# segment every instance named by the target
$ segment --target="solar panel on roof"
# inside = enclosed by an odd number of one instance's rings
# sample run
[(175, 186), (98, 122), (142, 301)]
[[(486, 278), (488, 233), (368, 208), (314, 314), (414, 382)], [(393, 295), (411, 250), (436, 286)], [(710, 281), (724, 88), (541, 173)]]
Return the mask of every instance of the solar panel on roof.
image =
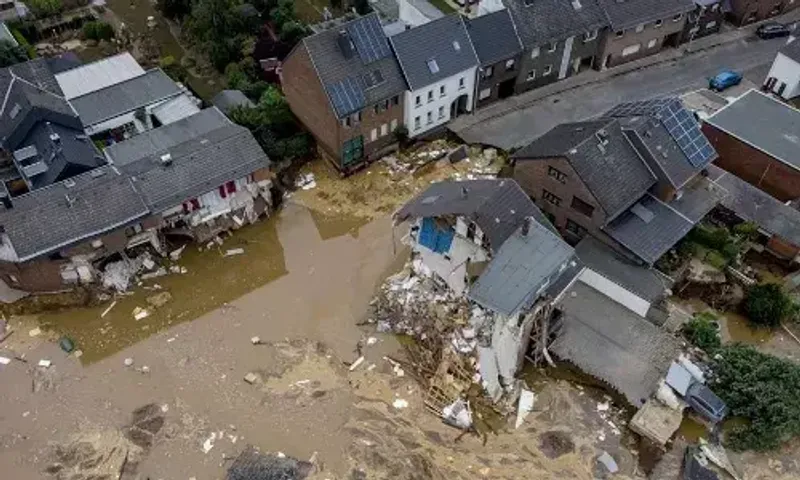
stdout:
[(356, 49), (364, 64), (371, 63), (391, 55), (386, 38), (375, 16), (370, 16), (350, 23), (346, 28), (349, 35), (355, 45)]
[(696, 121), (681, 105), (677, 100), (669, 102), (666, 107), (661, 109), (662, 121), (665, 127), (694, 167), (700, 168), (705, 166), (712, 161), (716, 153), (700, 130), (699, 126)]
[(362, 86), (355, 80), (351, 78), (347, 78), (338, 82), (333, 82), (326, 85), (326, 89), (328, 92), (337, 114), (341, 117), (350, 114), (365, 107), (365, 99)]

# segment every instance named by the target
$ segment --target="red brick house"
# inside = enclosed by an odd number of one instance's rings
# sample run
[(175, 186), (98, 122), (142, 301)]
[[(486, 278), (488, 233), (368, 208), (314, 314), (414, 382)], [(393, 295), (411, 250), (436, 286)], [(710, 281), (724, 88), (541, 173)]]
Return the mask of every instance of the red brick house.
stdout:
[(307, 37), (296, 46), (283, 63), (283, 89), (291, 109), (316, 139), (319, 153), (342, 172), (348, 173), (377, 158), (396, 147), (394, 131), (403, 124), (403, 92), (407, 89), (405, 80), (380, 24), (377, 14), (373, 13), (344, 23), (334, 28)]
[(703, 131), (719, 154), (716, 164), (783, 202), (800, 198), (800, 111), (756, 90), (751, 90), (704, 120)]

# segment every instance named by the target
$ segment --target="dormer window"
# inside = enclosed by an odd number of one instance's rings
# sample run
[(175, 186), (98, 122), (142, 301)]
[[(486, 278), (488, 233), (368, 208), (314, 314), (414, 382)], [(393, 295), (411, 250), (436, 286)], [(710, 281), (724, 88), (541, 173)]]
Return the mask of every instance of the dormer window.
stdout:
[(553, 42), (548, 45), (548, 52), (555, 52), (555, 51), (557, 47), (557, 43), (555, 42)]
[(583, 41), (586, 42), (591, 41), (597, 38), (598, 34), (598, 30), (597, 29), (587, 32), (585, 32), (583, 36)]
[(453, 47), (455, 51), (460, 51), (461, 47), (460, 48), (460, 43), (456, 40), (455, 39), (452, 43)]
[(672, 19), (673, 22), (677, 22), (681, 20), (682, 18), (682, 14), (676, 14)]
[(609, 136), (608, 132), (604, 129), (600, 129), (602, 130), (597, 131), (595, 135), (600, 144), (604, 146), (609, 144)]
[(427, 62), (428, 70), (429, 68), (430, 73), (435, 74), (439, 72), (439, 67), (435, 59), (429, 59)]

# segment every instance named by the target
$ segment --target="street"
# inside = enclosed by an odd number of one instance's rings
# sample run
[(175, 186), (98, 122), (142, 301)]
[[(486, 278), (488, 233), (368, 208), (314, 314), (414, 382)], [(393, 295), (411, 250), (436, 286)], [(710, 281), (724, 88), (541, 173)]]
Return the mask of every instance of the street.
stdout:
[(502, 115), (488, 117), (478, 122), (461, 127), (455, 123), (452, 130), (468, 143), (480, 143), (506, 149), (522, 147), (558, 124), (591, 118), (601, 114), (620, 102), (640, 100), (673, 94), (680, 94), (707, 86), (707, 79), (723, 69), (731, 69), (743, 72), (746, 80), (760, 86), (777, 52), (785, 42), (785, 39), (761, 40), (754, 36), (745, 39), (688, 55), (680, 58), (610, 78), (606, 80), (565, 91), (541, 99), (520, 109), (512, 110)]

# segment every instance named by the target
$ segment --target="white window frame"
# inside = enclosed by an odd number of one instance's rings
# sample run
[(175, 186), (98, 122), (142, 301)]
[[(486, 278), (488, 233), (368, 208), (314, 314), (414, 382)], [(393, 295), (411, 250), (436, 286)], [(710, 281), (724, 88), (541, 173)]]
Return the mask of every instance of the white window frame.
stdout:
[(440, 98), (442, 98), (446, 96), (446, 87), (445, 85), (441, 85), (439, 90), (440, 96)]
[(654, 26), (655, 28), (659, 28), (663, 26), (663, 20), (661, 19), (657, 19), (656, 21), (655, 19)]
[(434, 100), (434, 90), (432, 89), (428, 91), (427, 99), (427, 103), (432, 103)]
[(583, 38), (583, 42), (588, 42), (596, 39), (598, 35), (598, 30), (596, 29), (594, 30), (589, 32), (585, 32)]
[(415, 100), (415, 107), (419, 108), (422, 104), (422, 102), (421, 95), (416, 95)]
[(466, 88), (465, 79), (464, 77), (460, 77), (459, 80), (459, 90), (462, 90)]
[(645, 28), (645, 24), (644, 23), (636, 26), (635, 31), (638, 33), (643, 32)]
[(681, 20), (683, 18), (683, 14), (682, 13), (676, 14), (678, 15), (673, 16), (672, 20), (673, 22), (677, 22)]
[[(637, 43), (635, 44), (629, 45), (622, 49), (621, 54), (622, 58), (632, 55), (636, 54), (641, 51), (641, 44)], [(627, 51), (628, 53), (625, 52)]]
[(533, 47), (531, 51), (531, 59), (533, 59), (537, 58), (540, 54), (540, 47), (536, 46), (538, 47)]
[(515, 66), (515, 59), (511, 58), (511, 59), (506, 60), (505, 65), (506, 70), (510, 70), (514, 68)]
[(370, 141), (376, 141), (378, 137), (378, 132), (377, 128), (373, 128), (370, 133)]
[(536, 77), (536, 70), (534, 69), (530, 69), (526, 76), (526, 81), (531, 81), (535, 79)]
[(493, 66), (489, 65), (491, 66), (487, 66), (484, 70), (484, 78), (491, 78), (493, 74)]
[(386, 125), (385, 123), (381, 125), (380, 130), (380, 136), (383, 137), (389, 134), (389, 127), (387, 123)]
[(557, 42), (550, 42), (552, 43), (548, 44), (548, 52), (553, 53), (551, 52), (555, 52), (557, 48)]
[(444, 119), (444, 106), (439, 106), (438, 113), (438, 118), (440, 119)]
[(546, 65), (542, 74), (542, 76), (547, 76), (551, 75), (553, 70), (553, 66), (551, 65)]
[(391, 121), (390, 128), (391, 132), (393, 132), (397, 129), (398, 125), (398, 120), (396, 119), (392, 119)]
[(429, 125), (433, 123), (433, 113), (430, 111), (429, 110), (426, 114), (426, 124)]
[(492, 92), (492, 88), (485, 88), (479, 92), (479, 100), (483, 100), (490, 97)]
[(421, 118), (420, 116), (416, 116), (414, 120), (414, 126), (415, 130), (417, 130), (421, 128)]

